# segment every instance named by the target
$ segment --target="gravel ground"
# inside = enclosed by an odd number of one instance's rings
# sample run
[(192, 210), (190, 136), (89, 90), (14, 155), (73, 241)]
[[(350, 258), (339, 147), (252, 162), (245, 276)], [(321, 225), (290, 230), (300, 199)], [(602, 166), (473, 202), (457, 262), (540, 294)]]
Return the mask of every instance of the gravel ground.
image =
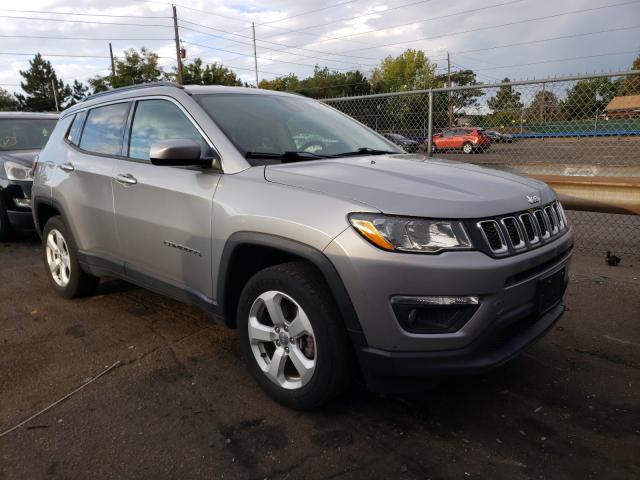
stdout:
[(204, 478), (253, 479), (491, 478), (495, 479), (564, 478), (640, 479), (640, 258), (623, 257), (620, 267), (608, 267), (600, 257), (576, 256), (567, 297), (569, 311), (553, 331), (521, 357), (489, 375), (447, 381), (431, 391), (415, 395), (380, 397), (358, 387), (323, 410), (307, 413), (294, 412), (271, 402), (250, 378), (240, 357), (234, 333), (212, 323), (199, 311), (117, 280), (103, 281), (98, 296), (69, 302), (57, 297), (48, 286), (36, 239), (0, 246), (0, 433), (70, 392), (118, 360), (120, 365), (64, 402), (0, 439), (0, 479)]

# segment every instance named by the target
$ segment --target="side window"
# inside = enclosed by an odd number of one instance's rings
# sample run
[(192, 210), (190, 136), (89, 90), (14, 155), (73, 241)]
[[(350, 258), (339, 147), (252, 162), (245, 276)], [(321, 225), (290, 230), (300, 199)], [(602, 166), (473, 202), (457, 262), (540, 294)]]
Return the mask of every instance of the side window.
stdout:
[(80, 142), (80, 148), (92, 152), (110, 155), (120, 155), (124, 129), (130, 104), (126, 102), (99, 107), (89, 110)]
[(83, 111), (76, 114), (69, 129), (67, 136), (67, 141), (78, 147), (83, 124), (86, 117), (86, 111)]
[(149, 160), (150, 148), (152, 144), (158, 141), (170, 139), (193, 139), (200, 143), (204, 155), (208, 157), (210, 148), (193, 124), (176, 105), (169, 101), (156, 99), (138, 101), (131, 129), (129, 148), (129, 157), (144, 160)]

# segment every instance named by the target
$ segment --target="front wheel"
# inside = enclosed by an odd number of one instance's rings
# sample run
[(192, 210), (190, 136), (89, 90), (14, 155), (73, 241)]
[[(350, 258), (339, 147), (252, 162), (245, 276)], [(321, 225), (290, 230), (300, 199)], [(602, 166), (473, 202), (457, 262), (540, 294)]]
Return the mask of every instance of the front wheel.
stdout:
[(473, 153), (473, 146), (471, 143), (467, 142), (466, 144), (465, 142), (462, 149), (465, 154), (469, 154)]
[(270, 267), (261, 271), (251, 278), (244, 288), (239, 303), (237, 324), (242, 353), (251, 373), (262, 388), (275, 400), (291, 408), (306, 410), (321, 406), (342, 393), (350, 384), (353, 378), (354, 366), (351, 349), (345, 328), (329, 291), (319, 273), (308, 264), (293, 262)]
[(48, 220), (43, 231), (43, 247), (44, 261), (50, 282), (54, 289), (63, 297), (70, 298), (91, 294), (97, 287), (99, 279), (83, 271), (79, 264), (75, 244), (64, 222), (61, 217), (55, 216)]

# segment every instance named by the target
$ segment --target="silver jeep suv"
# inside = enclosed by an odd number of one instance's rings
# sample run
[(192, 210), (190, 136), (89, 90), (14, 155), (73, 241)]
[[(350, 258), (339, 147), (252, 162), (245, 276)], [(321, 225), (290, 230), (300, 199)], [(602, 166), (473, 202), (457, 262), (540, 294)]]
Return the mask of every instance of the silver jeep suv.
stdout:
[(240, 346), (253, 377), (276, 401), (304, 410), (321, 405), (345, 390), (359, 376), (375, 391), (413, 390), (432, 377), (481, 372), (505, 363), (547, 332), (561, 316), (573, 235), (554, 192), (545, 183), (482, 167), (407, 154), (378, 134), (329, 106), (300, 96), (256, 89), (203, 86), (182, 87), (165, 83), (126, 88), (98, 94), (65, 111), (37, 163), (33, 192), (34, 219), (43, 239), (44, 261), (53, 288), (68, 298), (93, 292), (100, 276), (114, 276), (205, 309), (238, 331)]

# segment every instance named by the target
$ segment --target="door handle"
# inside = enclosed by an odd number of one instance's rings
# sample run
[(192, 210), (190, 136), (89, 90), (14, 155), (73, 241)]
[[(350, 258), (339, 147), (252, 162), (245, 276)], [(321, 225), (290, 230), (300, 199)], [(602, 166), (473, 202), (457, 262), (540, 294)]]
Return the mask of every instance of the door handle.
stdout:
[(133, 185), (137, 184), (137, 180), (133, 175), (129, 174), (118, 174), (115, 178), (115, 180), (123, 185)]
[(74, 166), (70, 163), (65, 163), (60, 165), (59, 164), (59, 168), (64, 171), (68, 173), (72, 172), (75, 170)]

